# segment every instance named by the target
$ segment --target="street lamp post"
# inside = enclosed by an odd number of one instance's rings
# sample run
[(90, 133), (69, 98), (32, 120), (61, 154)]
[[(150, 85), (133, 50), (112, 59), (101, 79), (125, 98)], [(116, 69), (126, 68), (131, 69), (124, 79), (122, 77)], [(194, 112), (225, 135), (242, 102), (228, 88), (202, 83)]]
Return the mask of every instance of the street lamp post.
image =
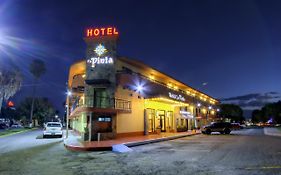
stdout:
[(69, 124), (69, 97), (71, 96), (71, 92), (69, 91), (67, 91), (66, 108), (67, 106), (66, 115), (66, 140), (68, 138)]

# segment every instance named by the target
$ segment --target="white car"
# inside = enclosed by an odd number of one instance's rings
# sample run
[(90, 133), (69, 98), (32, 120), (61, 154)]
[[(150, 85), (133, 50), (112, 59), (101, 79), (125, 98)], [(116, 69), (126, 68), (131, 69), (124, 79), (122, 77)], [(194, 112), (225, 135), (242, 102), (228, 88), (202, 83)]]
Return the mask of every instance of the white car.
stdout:
[(46, 122), (43, 133), (43, 138), (45, 138), (47, 136), (57, 136), (61, 137), (63, 136), (62, 125), (61, 123), (57, 122), (48, 122), (47, 124)]

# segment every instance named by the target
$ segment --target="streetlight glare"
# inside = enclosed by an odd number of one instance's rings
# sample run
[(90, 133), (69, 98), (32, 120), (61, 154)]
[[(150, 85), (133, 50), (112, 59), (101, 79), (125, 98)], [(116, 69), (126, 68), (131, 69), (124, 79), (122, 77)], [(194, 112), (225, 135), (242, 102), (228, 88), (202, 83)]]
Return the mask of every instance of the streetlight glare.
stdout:
[(71, 91), (67, 91), (66, 95), (67, 93), (67, 96), (71, 96), (72, 94), (72, 92)]
[(142, 92), (143, 88), (143, 86), (142, 85), (138, 85), (137, 87), (137, 91), (140, 92)]

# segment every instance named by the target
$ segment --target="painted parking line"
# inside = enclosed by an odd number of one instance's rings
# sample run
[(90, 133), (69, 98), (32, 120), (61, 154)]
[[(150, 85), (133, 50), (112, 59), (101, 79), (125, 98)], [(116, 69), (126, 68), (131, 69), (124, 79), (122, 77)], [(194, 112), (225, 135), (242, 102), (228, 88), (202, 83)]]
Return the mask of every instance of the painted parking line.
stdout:
[(248, 167), (244, 169), (248, 170), (256, 170), (269, 169), (281, 169), (281, 165), (278, 165), (274, 166), (268, 166), (254, 167)]

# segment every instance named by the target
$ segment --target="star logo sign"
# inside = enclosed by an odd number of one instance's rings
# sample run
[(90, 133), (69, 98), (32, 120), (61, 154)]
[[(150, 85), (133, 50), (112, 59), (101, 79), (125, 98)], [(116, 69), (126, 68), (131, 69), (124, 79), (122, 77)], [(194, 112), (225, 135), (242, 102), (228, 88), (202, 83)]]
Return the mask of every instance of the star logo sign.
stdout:
[(96, 50), (94, 50), (97, 55), (100, 56), (107, 52), (107, 49), (101, 44), (100, 44), (94, 49)]

